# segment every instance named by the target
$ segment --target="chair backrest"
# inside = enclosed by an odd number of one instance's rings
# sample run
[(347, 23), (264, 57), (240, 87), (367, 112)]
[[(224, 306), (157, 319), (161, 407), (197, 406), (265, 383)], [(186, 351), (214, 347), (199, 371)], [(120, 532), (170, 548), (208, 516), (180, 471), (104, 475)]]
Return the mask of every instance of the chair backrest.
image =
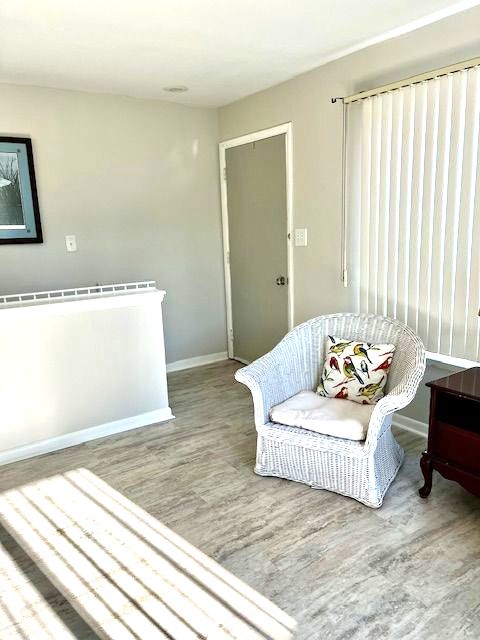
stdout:
[(346, 313), (339, 313), (314, 318), (294, 328), (287, 338), (295, 334), (301, 347), (305, 361), (309, 363), (312, 389), (316, 386), (326, 357), (326, 339), (329, 334), (339, 338), (360, 340), (366, 342), (391, 343), (395, 344), (396, 348), (387, 382), (386, 393), (400, 383), (407, 372), (411, 369), (424, 350), (423, 344), (416, 334), (407, 326), (399, 321), (377, 315)]

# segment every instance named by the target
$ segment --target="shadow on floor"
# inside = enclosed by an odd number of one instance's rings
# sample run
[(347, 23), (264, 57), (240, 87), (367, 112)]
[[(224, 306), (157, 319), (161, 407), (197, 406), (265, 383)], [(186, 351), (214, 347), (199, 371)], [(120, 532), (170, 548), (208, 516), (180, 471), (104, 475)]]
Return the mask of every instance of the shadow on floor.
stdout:
[[(45, 626), (45, 619), (49, 615), (58, 618), (70, 632), (70, 636), (78, 640), (98, 640), (98, 636), (73, 608), (63, 596), (27, 554), (4, 528), (0, 526), (0, 549), (12, 562), (7, 571), (0, 563), (0, 572), (4, 571), (5, 581), (12, 580), (12, 586), (18, 594), (17, 602), (23, 602), (23, 606), (13, 608), (8, 606), (8, 598), (0, 598), (0, 613), (3, 613), (5, 618), (11, 620), (12, 624), (17, 624), (18, 637), (27, 640), (33, 640), (31, 632), (22, 630), (22, 624), (29, 627), (33, 617), (37, 611), (41, 612), (39, 624)], [(28, 593), (25, 587), (24, 578), (28, 579)], [(32, 589), (37, 603), (32, 601)], [(45, 612), (47, 606), (50, 613)]]

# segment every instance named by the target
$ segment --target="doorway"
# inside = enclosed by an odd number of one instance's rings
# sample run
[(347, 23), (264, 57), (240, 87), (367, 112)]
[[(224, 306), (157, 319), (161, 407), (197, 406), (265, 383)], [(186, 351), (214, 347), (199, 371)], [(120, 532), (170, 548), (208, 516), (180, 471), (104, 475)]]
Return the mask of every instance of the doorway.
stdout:
[(291, 123), (282, 125), (220, 143), (220, 157), (227, 321), (229, 357), (245, 363), (251, 362), (273, 348), (293, 325), (292, 200)]

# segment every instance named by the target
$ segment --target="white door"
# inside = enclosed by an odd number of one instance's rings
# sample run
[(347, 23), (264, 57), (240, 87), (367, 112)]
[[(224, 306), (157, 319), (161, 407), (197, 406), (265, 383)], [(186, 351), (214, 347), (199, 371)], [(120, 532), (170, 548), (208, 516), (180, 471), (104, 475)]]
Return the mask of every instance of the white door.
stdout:
[(272, 349), (288, 331), (288, 288), (286, 150), (286, 134), (281, 134), (225, 149), (226, 185), (228, 220), (229, 262), (231, 298), (230, 356), (243, 362), (250, 362)]

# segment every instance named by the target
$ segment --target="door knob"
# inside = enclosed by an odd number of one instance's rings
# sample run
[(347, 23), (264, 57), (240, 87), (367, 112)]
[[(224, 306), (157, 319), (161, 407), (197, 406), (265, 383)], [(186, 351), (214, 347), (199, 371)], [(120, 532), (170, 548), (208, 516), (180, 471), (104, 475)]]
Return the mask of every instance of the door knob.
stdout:
[(285, 285), (286, 283), (286, 279), (284, 276), (280, 276), (276, 278), (276, 285), (281, 286)]

